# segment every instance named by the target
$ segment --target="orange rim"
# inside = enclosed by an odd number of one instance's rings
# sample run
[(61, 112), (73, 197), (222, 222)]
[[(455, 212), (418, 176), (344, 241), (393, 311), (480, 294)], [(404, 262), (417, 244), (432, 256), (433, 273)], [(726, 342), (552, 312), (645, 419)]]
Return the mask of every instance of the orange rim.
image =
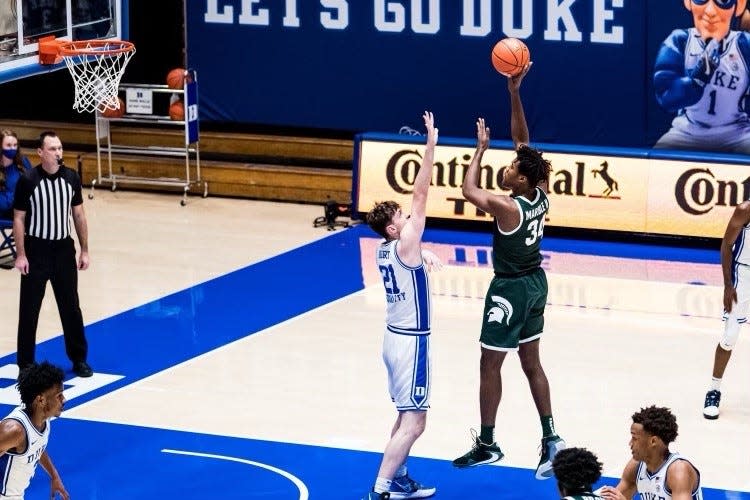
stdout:
[(85, 55), (100, 56), (124, 53), (133, 51), (135, 47), (133, 43), (127, 41), (115, 40), (84, 40), (80, 41), (76, 41), (60, 42), (59, 55), (66, 56)]

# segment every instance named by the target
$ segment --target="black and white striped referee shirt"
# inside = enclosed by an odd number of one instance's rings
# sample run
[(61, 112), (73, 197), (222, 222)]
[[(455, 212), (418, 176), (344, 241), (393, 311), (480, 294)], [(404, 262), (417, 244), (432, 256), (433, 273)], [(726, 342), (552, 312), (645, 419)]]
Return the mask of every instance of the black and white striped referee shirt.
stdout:
[(81, 180), (77, 172), (63, 165), (59, 169), (55, 174), (50, 175), (39, 164), (19, 179), (14, 196), (14, 209), (26, 212), (25, 223), (25, 235), (46, 240), (62, 240), (71, 236), (71, 223), (72, 207), (83, 204)]

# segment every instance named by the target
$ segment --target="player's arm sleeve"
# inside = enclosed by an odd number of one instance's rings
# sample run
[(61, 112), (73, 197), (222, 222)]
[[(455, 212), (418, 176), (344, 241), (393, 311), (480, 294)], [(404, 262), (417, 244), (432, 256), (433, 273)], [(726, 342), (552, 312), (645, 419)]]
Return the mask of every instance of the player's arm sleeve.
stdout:
[(654, 84), (657, 101), (662, 108), (670, 112), (675, 112), (682, 108), (692, 105), (699, 101), (703, 93), (703, 87), (687, 75), (685, 64), (685, 51), (689, 33), (685, 30), (675, 30), (663, 43), (657, 55), (654, 71)]
[(83, 204), (82, 189), (82, 183), (80, 178), (77, 173), (73, 172), (71, 176), (71, 183), (73, 190), (73, 196), (71, 202), (71, 206), (77, 206)]

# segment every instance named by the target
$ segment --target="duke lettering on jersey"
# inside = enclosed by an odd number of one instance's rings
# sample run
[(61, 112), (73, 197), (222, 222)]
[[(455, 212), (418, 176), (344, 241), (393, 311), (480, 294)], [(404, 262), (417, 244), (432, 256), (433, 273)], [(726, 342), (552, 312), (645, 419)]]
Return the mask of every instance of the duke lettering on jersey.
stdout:
[(40, 433), (31, 422), (27, 414), (20, 408), (16, 408), (5, 418), (15, 420), (23, 426), (26, 435), (27, 447), (23, 452), (8, 451), (0, 457), (0, 476), (3, 480), (0, 495), (6, 497), (22, 497), (34, 474), (39, 461), (47, 446), (50, 430), (50, 424), (49, 419), (46, 423), (44, 431)]

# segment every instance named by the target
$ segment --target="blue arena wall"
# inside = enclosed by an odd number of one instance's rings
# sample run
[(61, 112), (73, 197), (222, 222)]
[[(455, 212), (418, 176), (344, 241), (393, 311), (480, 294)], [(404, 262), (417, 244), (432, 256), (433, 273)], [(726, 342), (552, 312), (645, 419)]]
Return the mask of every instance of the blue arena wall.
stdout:
[(524, 84), (523, 92), (532, 139), (537, 142), (649, 148), (668, 127), (671, 117), (656, 104), (651, 80), (655, 56), (661, 42), (676, 28), (692, 27), (693, 19), (680, 0), (294, 0), (279, 1), (204, 0), (191, 2), (187, 14), (187, 53), (189, 66), (198, 70), (201, 83), (201, 119), (209, 122), (258, 124), (351, 131), (397, 132), (404, 125), (421, 130), (420, 115), (425, 108), (434, 111), (442, 134), (463, 137), (473, 136), (476, 116), (486, 117), (497, 139), (509, 137), (509, 107), (504, 78), (497, 74), (490, 63), (490, 51), (495, 42), (509, 35), (523, 39), (529, 46), (535, 65)]

